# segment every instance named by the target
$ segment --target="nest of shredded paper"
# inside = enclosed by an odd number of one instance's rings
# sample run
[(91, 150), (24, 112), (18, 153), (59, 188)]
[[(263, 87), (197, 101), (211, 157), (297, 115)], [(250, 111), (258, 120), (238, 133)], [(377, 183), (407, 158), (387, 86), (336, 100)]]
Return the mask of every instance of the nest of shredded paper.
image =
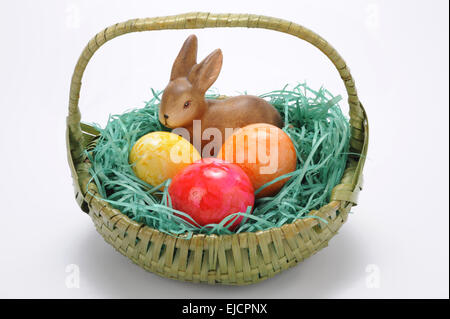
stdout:
[[(292, 176), (277, 195), (256, 200), (253, 212), (242, 212), (230, 215), (218, 224), (200, 226), (193, 221), (189, 223), (178, 215), (190, 218), (187, 214), (174, 210), (170, 205), (166, 186), (163, 192), (136, 177), (128, 161), (130, 149), (141, 136), (154, 131), (168, 131), (158, 120), (158, 110), (161, 93), (153, 91), (153, 97), (143, 108), (131, 110), (119, 115), (110, 116), (105, 128), (97, 127), (101, 134), (93, 151), (87, 154), (92, 164), (90, 172), (97, 186), (102, 199), (132, 219), (171, 235), (183, 235), (189, 237), (194, 233), (213, 234), (228, 234), (244, 232), (253, 232), (281, 226), (307, 216), (309, 212), (327, 204), (333, 187), (339, 183), (345, 169), (349, 147), (350, 129), (348, 120), (343, 114), (338, 104), (340, 96), (335, 97), (323, 87), (317, 91), (311, 89), (304, 83), (291, 88), (286, 87), (260, 96), (277, 108), (284, 120), (285, 125), (283, 129), (290, 137), (295, 146), (297, 154), (297, 169), (286, 176)], [(244, 216), (243, 222), (232, 232), (223, 225), (237, 216)], [(209, 94), (207, 98), (217, 98), (219, 94)], [(170, 184), (170, 179), (165, 184)]]

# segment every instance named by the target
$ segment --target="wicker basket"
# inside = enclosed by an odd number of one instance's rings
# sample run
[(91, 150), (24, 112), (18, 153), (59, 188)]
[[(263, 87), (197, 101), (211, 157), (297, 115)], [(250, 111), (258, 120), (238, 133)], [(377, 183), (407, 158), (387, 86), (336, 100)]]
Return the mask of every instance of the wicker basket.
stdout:
[[(77, 63), (71, 82), (69, 108), (66, 136), (67, 140), (68, 158), (74, 183), (76, 199), (82, 210), (91, 216), (98, 231), (106, 241), (134, 262), (147, 270), (166, 277), (185, 281), (244, 285), (259, 282), (295, 265), (325, 247), (346, 220), (351, 207), (357, 204), (357, 197), (362, 185), (362, 172), (368, 144), (368, 126), (366, 114), (358, 98), (353, 78), (345, 62), (332, 46), (315, 33), (297, 24), (283, 20), (265, 16), (246, 14), (217, 14), (196, 12), (172, 16), (131, 20), (108, 27), (94, 36), (84, 49)], [(85, 159), (84, 150), (91, 149), (95, 144), (98, 133), (94, 128), (80, 122), (81, 117), (78, 105), (82, 76), (89, 61), (98, 48), (111, 39), (129, 32), (171, 29), (199, 29), (216, 27), (240, 27), (269, 29), (293, 35), (314, 45), (330, 59), (338, 71), (345, 84), (350, 107), (351, 141), (351, 152), (360, 155), (349, 157), (346, 170), (340, 184), (333, 189), (330, 203), (315, 211), (310, 211), (310, 215), (319, 216), (329, 223), (325, 223), (316, 218), (301, 219), (281, 227), (254, 233), (243, 233), (232, 235), (195, 235), (190, 239), (176, 238), (131, 220), (119, 211), (101, 200), (94, 183), (89, 183), (91, 177), (88, 172), (90, 163)]]

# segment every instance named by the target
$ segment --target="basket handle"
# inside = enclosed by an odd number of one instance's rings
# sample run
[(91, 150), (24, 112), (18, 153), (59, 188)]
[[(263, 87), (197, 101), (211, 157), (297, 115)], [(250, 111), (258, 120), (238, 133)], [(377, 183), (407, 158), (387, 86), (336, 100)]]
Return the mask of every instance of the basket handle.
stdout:
[(69, 113), (67, 119), (67, 130), (69, 161), (74, 168), (83, 161), (83, 135), (80, 125), (81, 115), (78, 105), (80, 93), (82, 76), (89, 61), (95, 52), (106, 42), (118, 36), (128, 33), (140, 31), (175, 29), (195, 29), (225, 27), (240, 27), (268, 29), (290, 34), (311, 43), (328, 57), (337, 69), (344, 83), (347, 92), (350, 109), (351, 138), (350, 143), (352, 153), (362, 154), (355, 161), (355, 173), (350, 183), (337, 185), (341, 188), (333, 191), (332, 200), (344, 200), (356, 204), (356, 197), (355, 192), (360, 190), (362, 179), (362, 170), (367, 152), (368, 136), (368, 126), (366, 113), (359, 100), (355, 84), (348, 67), (343, 59), (333, 47), (321, 37), (310, 30), (292, 22), (267, 16), (247, 14), (218, 14), (197, 12), (178, 15), (130, 20), (110, 26), (95, 35), (86, 46), (78, 60), (71, 80), (69, 104)]

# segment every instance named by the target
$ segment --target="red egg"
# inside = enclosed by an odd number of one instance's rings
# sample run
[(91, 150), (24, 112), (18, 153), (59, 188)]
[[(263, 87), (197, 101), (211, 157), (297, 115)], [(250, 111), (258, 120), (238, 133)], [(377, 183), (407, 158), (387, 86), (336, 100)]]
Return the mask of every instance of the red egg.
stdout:
[[(217, 158), (206, 158), (191, 164), (176, 174), (171, 183), (168, 190), (172, 201), (172, 205), (174, 209), (184, 212), (192, 217), (201, 226), (220, 223), (223, 219), (231, 214), (242, 212), (246, 212), (248, 206), (254, 207), (254, 192), (252, 184), (249, 178), (243, 170), (238, 165), (227, 163)], [(233, 231), (241, 222), (244, 217), (240, 216), (232, 219), (224, 225)], [(189, 221), (186, 217), (181, 217)]]

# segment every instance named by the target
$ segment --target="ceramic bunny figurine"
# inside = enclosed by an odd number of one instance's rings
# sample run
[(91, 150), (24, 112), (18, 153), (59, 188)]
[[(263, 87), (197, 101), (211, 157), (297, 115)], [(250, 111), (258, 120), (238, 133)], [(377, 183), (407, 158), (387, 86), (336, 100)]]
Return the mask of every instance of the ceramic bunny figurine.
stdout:
[[(223, 58), (221, 50), (217, 49), (210, 54), (201, 62), (197, 64), (197, 39), (196, 35), (190, 35), (184, 43), (173, 65), (169, 83), (165, 89), (162, 97), (159, 112), (159, 119), (162, 124), (169, 128), (185, 127), (189, 132), (192, 143), (194, 120), (201, 120), (201, 132), (208, 128), (217, 128), (222, 134), (222, 144), (226, 138), (225, 128), (238, 128), (255, 123), (268, 123), (282, 128), (283, 122), (279, 113), (274, 107), (263, 99), (255, 96), (245, 95), (216, 100), (212, 99), (205, 99), (205, 93), (216, 80), (221, 70)], [(207, 141), (202, 141), (202, 147)]]

